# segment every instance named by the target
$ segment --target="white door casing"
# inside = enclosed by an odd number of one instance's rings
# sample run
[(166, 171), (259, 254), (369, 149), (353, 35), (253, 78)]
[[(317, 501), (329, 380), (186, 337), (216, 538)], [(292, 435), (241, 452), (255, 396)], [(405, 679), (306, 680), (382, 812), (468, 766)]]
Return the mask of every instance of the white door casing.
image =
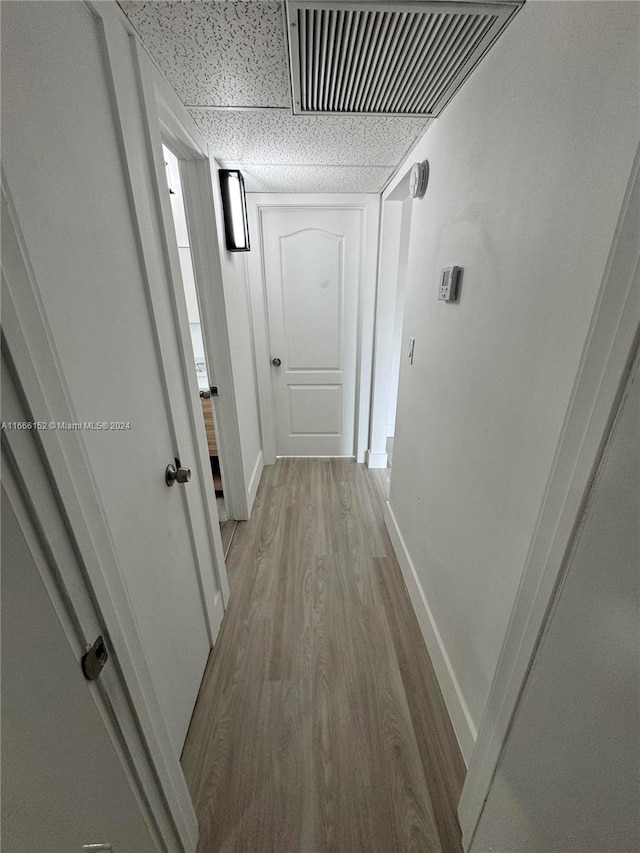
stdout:
[(271, 365), (275, 416), (276, 456), (354, 456), (356, 366), (362, 223), (361, 211), (319, 208), (263, 210), (262, 239), (271, 359), (281, 359), (281, 366)]
[(367, 465), (371, 468), (386, 468), (388, 460), (386, 447), (387, 437), (395, 434), (395, 425), (399, 370), (405, 344), (402, 339), (406, 270), (412, 206), (412, 198), (395, 197), (391, 200), (387, 199), (382, 203), (378, 268), (378, 285), (377, 290), (370, 432)]

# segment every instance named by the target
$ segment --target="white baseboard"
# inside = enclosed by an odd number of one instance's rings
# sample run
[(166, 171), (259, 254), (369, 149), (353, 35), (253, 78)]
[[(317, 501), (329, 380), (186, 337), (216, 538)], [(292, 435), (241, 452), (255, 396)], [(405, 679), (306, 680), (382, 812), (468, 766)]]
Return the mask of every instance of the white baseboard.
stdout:
[(429, 654), (453, 725), (464, 760), (468, 766), (476, 742), (477, 731), (470, 714), (428, 602), (390, 504), (385, 502), (385, 522), (389, 532), (421, 630)]
[(388, 455), (386, 452), (378, 453), (374, 453), (368, 449), (366, 452), (366, 463), (368, 468), (386, 468), (388, 464)]
[(248, 513), (250, 517), (253, 506), (259, 485), (264, 465), (263, 458), (263, 451), (260, 450), (250, 479), (247, 498), (248, 506)]

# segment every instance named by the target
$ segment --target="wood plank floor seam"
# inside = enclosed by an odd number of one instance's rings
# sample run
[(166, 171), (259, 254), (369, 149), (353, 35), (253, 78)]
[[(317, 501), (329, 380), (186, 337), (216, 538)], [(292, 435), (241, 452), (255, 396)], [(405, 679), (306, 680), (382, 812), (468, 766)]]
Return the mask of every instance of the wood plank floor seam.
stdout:
[(383, 520), (383, 504), (388, 494), (389, 471), (371, 471), (349, 459), (283, 459), (265, 468), (250, 521), (239, 523), (226, 561), (232, 597), (208, 663), (182, 756), (182, 764), (199, 820), (199, 853), (457, 853), (462, 849), (456, 809), (464, 777), (464, 763)]

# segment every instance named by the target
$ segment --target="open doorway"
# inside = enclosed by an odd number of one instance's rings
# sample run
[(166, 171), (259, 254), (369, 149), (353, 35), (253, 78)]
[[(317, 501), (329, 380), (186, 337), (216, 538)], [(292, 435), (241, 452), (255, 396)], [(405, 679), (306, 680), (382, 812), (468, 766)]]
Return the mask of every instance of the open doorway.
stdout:
[[(400, 202), (385, 202), (385, 205), (392, 204), (400, 205), (400, 210), (396, 212), (400, 219), (400, 227), (395, 296), (393, 314), (393, 324), (389, 384), (387, 423), (385, 447), (387, 454), (387, 467), (392, 467), (395, 430), (401, 359), (403, 352), (403, 333), (409, 241), (412, 207), (412, 197), (406, 197)], [(409, 345), (407, 341), (407, 353)]]
[(164, 143), (162, 147), (166, 171), (167, 183), (177, 244), (188, 318), (194, 366), (197, 378), (207, 442), (207, 447), (215, 493), (221, 536), (225, 558), (231, 543), (238, 522), (230, 518), (225, 493), (214, 402), (218, 390), (211, 380), (212, 374), (206, 352), (193, 258), (186, 213), (179, 159)]
[(379, 256), (374, 365), (369, 445), (367, 463), (369, 468), (386, 468), (392, 466), (397, 402), (402, 360), (407, 356), (410, 342), (403, 335), (409, 240), (413, 199), (409, 196), (408, 175), (382, 203)]

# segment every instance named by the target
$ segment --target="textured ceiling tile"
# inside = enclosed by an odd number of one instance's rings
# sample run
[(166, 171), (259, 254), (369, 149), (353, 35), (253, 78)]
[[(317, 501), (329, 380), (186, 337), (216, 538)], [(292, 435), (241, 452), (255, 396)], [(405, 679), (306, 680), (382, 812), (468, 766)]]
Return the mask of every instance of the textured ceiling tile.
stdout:
[(220, 159), (256, 164), (277, 164), (396, 165), (426, 128), (429, 120), (396, 117), (295, 116), (287, 111), (223, 111), (190, 109), (190, 113)]
[(123, 0), (119, 4), (184, 104), (231, 106), (291, 106), (290, 83), (281, 3), (264, 0), (257, 2), (233, 2), (229, 0), (204, 0), (181, 2), (142, 2)]
[(287, 166), (247, 165), (242, 167), (247, 192), (306, 193), (380, 193), (393, 173), (393, 168), (387, 167)]
[[(121, 6), (154, 59), (183, 102), (194, 107), (191, 112), (218, 159), (229, 165), (241, 164), (249, 192), (381, 192), (397, 164), (428, 126), (427, 119), (372, 116), (295, 116), (291, 113), (290, 83), (281, 3), (268, 0), (173, 0), (169, 2), (132, 2), (122, 0)], [(197, 106), (284, 107), (280, 110), (205, 110)]]

